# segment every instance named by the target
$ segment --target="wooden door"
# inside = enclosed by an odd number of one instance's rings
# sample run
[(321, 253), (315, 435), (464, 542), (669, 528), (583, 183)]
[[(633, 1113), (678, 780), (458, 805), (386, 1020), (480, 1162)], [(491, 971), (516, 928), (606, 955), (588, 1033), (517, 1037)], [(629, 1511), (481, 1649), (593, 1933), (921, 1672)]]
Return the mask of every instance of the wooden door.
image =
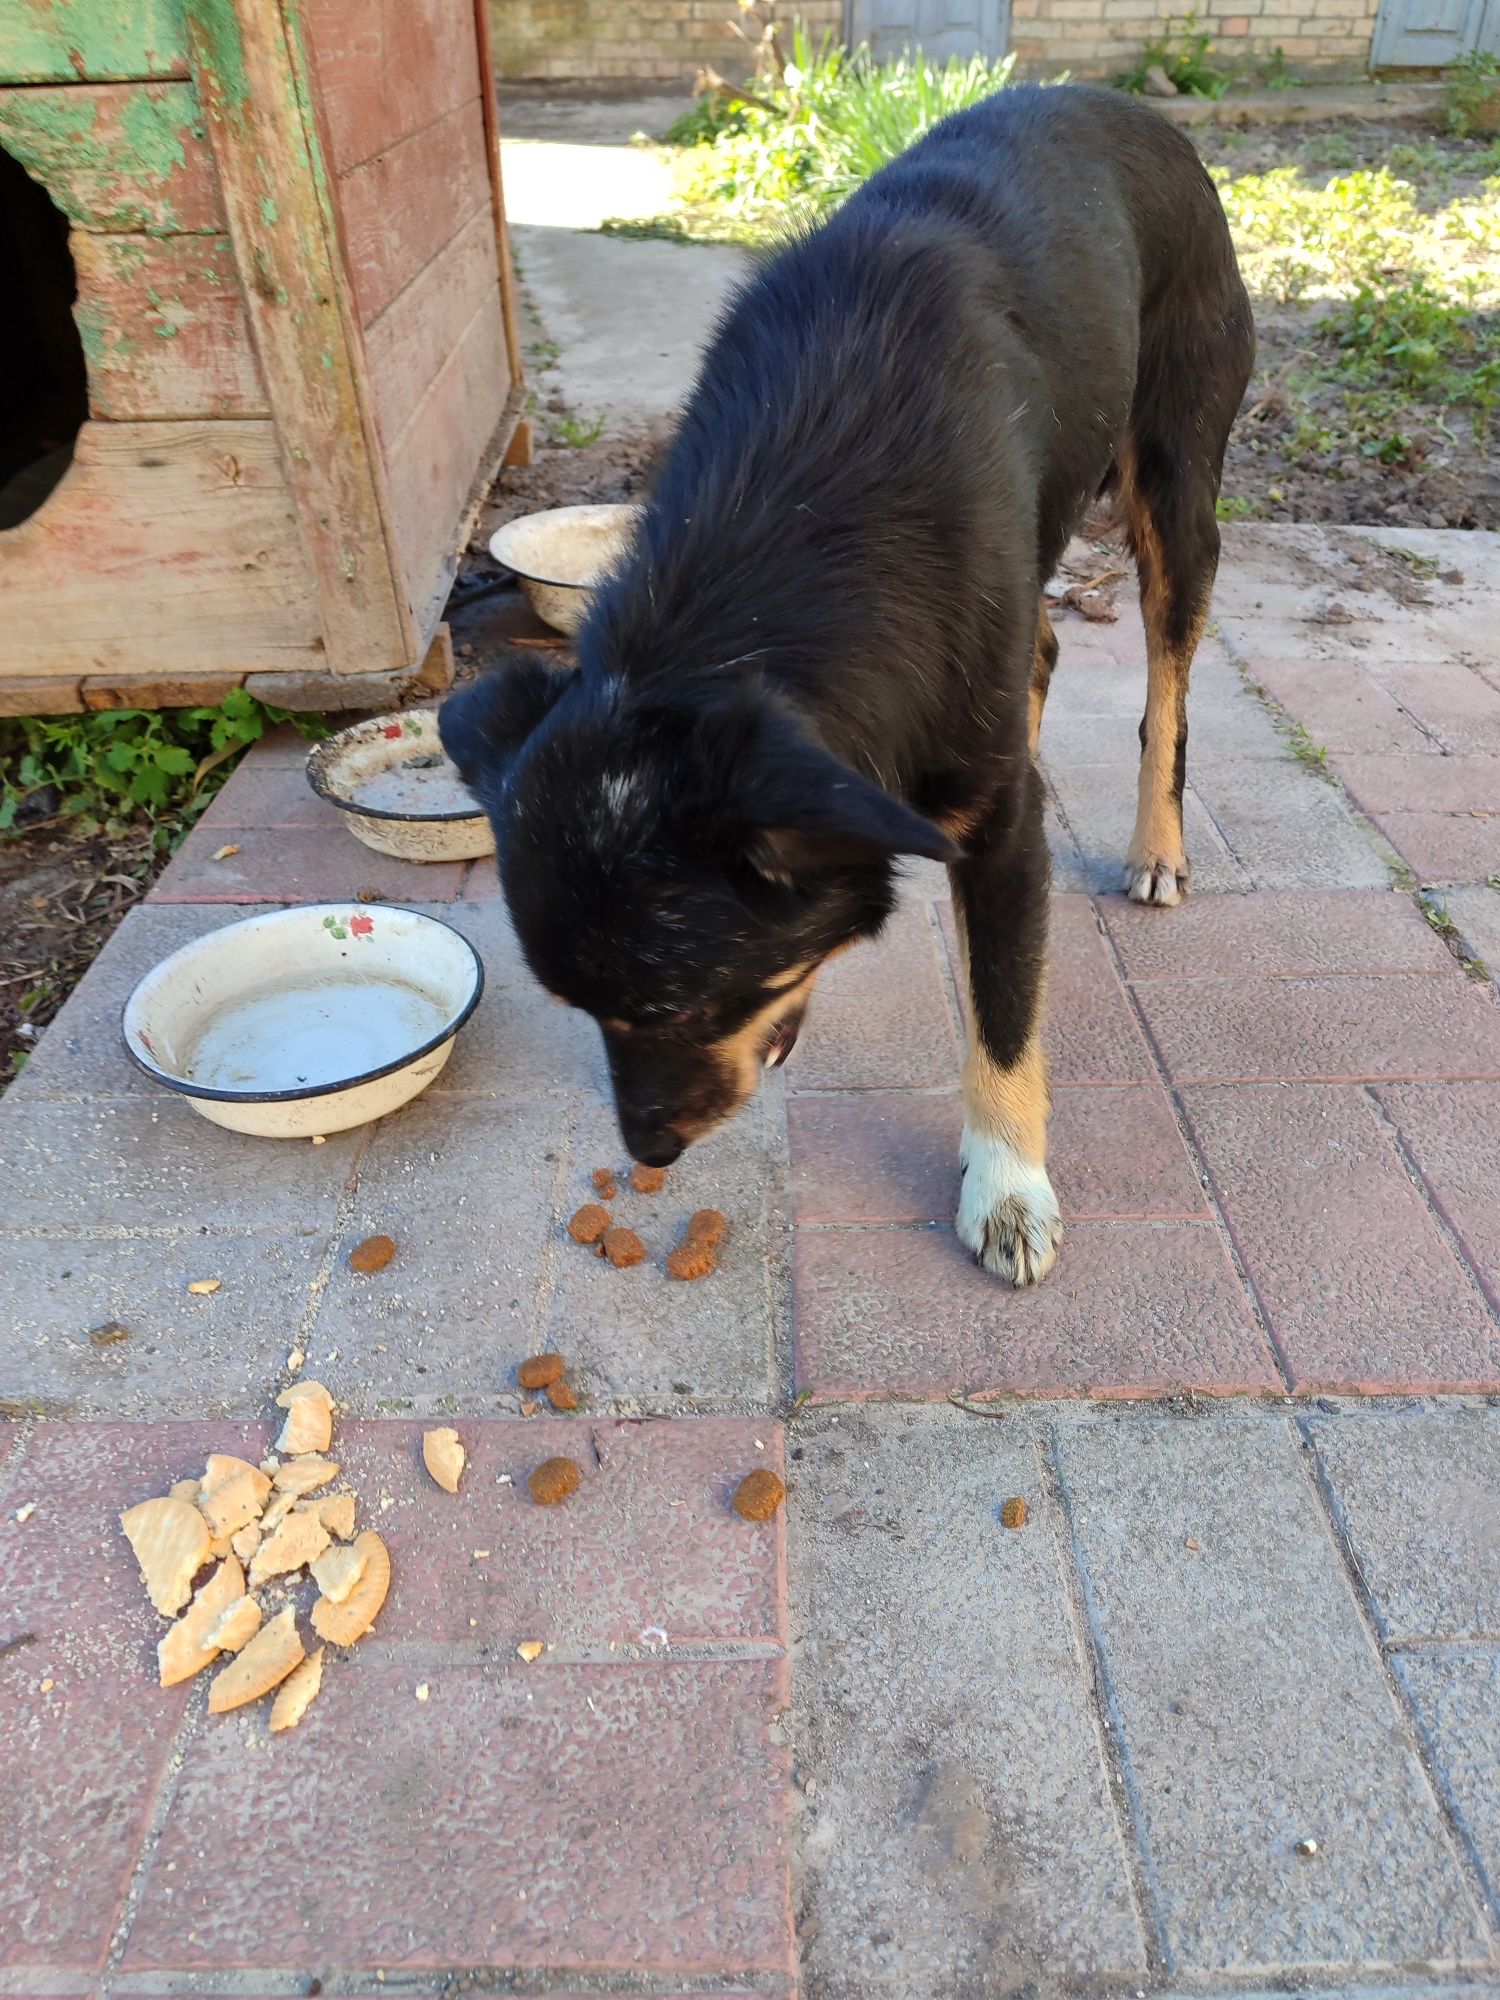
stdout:
[(1500, 54), (1500, 0), (1381, 0), (1371, 55), (1371, 68), (1441, 67), (1472, 49)]
[(851, 41), (868, 44), (878, 57), (891, 57), (913, 48), (936, 61), (980, 55), (996, 59), (1005, 53), (1008, 37), (1008, 0), (853, 0), (851, 11)]

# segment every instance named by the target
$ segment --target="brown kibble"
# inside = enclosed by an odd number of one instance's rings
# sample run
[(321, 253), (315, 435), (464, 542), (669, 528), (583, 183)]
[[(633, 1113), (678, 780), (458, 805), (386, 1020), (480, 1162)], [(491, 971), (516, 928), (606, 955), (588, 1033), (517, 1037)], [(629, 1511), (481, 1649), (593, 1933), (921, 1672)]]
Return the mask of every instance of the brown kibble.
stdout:
[(613, 1170), (607, 1167), (595, 1168), (591, 1176), (593, 1186), (604, 1201), (614, 1200), (618, 1194), (618, 1186)]
[(581, 1483), (581, 1470), (574, 1460), (564, 1455), (548, 1459), (533, 1470), (528, 1479), (528, 1489), (535, 1503), (541, 1505), (555, 1505), (578, 1489)]
[(632, 1168), (630, 1180), (632, 1188), (636, 1193), (647, 1194), (660, 1192), (666, 1181), (666, 1169), (651, 1167), (637, 1163)]
[(562, 1378), (566, 1365), (564, 1357), (557, 1353), (547, 1353), (528, 1358), (519, 1365), (517, 1372), (518, 1385), (528, 1391), (547, 1388)]
[(600, 1254), (617, 1268), (629, 1268), (641, 1263), (645, 1256), (645, 1246), (637, 1233), (627, 1228), (613, 1227), (604, 1232), (600, 1245)]
[(689, 1219), (686, 1234), (688, 1241), (700, 1243), (711, 1249), (716, 1249), (723, 1240), (728, 1226), (726, 1217), (716, 1209), (707, 1208), (696, 1211)]
[(667, 1273), (675, 1279), (696, 1280), (709, 1274), (717, 1266), (712, 1246), (703, 1240), (690, 1237), (687, 1241), (669, 1253), (666, 1260)]
[(443, 1427), (426, 1432), (423, 1439), (423, 1457), (426, 1468), (433, 1480), (446, 1492), (456, 1495), (467, 1455), (457, 1433), (452, 1427)]
[(565, 1379), (560, 1379), (547, 1385), (547, 1398), (553, 1409), (564, 1412), (572, 1412), (578, 1409), (578, 1398), (572, 1386)]
[(732, 1499), (733, 1508), (745, 1519), (760, 1522), (770, 1520), (784, 1501), (785, 1487), (778, 1475), (767, 1468), (758, 1468), (747, 1475), (740, 1483)]
[(283, 1682), (303, 1660), (304, 1649), (295, 1628), (295, 1612), (290, 1606), (264, 1626), (228, 1666), (216, 1676), (209, 1691), (209, 1712), (224, 1713), (255, 1700)]
[(318, 1637), (341, 1646), (352, 1645), (368, 1631), (385, 1600), (391, 1577), (389, 1553), (381, 1537), (368, 1528), (354, 1541), (353, 1550), (364, 1559), (364, 1567), (357, 1583), (344, 1601), (337, 1604), (322, 1596), (315, 1604), (310, 1617)]
[(208, 1525), (197, 1508), (178, 1498), (149, 1499), (125, 1511), (120, 1517), (121, 1526), (135, 1554), (153, 1606), (165, 1616), (174, 1616), (188, 1601), (192, 1593), (192, 1579), (210, 1558), (212, 1538)]
[(127, 1341), (131, 1338), (130, 1330), (119, 1321), (109, 1321), (90, 1330), (89, 1339), (97, 1347), (108, 1347)]
[(1028, 1518), (1028, 1504), (1025, 1498), (1017, 1496), (1004, 1500), (1000, 1510), (1000, 1518), (1003, 1526), (1008, 1529), (1018, 1529), (1024, 1527)]
[(394, 1239), (386, 1235), (374, 1235), (362, 1241), (349, 1252), (347, 1261), (351, 1269), (362, 1274), (372, 1274), (385, 1268), (394, 1258), (397, 1248)]
[(269, 1727), (273, 1733), (297, 1726), (320, 1689), (324, 1651), (320, 1648), (301, 1662), (279, 1688), (273, 1703)]
[(598, 1242), (611, 1226), (611, 1217), (608, 1210), (598, 1203), (590, 1203), (578, 1208), (568, 1223), (568, 1233), (579, 1244), (592, 1244)]

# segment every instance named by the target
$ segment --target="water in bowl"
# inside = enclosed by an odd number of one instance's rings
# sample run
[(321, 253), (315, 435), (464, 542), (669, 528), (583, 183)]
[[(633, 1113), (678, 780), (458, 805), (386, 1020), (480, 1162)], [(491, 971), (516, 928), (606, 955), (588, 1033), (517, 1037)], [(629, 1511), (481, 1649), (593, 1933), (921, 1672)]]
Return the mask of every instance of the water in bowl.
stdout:
[(448, 1010), (426, 993), (397, 980), (379, 976), (364, 980), (287, 980), (238, 998), (213, 1014), (194, 1041), (181, 1072), (185, 1079), (210, 1089), (260, 1094), (332, 1086), (396, 1064), (435, 1038), (448, 1018)]

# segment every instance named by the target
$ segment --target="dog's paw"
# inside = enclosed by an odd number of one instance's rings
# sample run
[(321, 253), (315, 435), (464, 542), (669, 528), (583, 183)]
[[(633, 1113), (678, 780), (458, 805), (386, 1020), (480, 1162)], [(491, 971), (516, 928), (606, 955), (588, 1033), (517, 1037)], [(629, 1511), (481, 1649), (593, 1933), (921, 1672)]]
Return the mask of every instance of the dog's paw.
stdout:
[(1044, 1167), (1024, 1162), (1006, 1142), (975, 1135), (966, 1128), (961, 1147), (962, 1187), (956, 1227), (960, 1239), (984, 1268), (1020, 1287), (1035, 1284), (1045, 1277), (1056, 1258), (1062, 1235), (1062, 1223), (1057, 1199)]
[(1161, 907), (1173, 907), (1182, 901), (1188, 890), (1191, 870), (1185, 855), (1160, 859), (1129, 857), (1125, 863), (1122, 886), (1129, 899), (1143, 904)]

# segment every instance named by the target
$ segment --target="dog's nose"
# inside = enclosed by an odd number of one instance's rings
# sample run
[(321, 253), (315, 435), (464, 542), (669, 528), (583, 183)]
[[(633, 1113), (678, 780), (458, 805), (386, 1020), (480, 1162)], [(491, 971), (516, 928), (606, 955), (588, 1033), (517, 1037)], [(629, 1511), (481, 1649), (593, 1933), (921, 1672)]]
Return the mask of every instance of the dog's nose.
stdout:
[(633, 1133), (627, 1136), (627, 1144), (632, 1157), (642, 1165), (654, 1168), (670, 1167), (680, 1156), (685, 1149), (684, 1141), (669, 1128), (659, 1128), (646, 1133)]

